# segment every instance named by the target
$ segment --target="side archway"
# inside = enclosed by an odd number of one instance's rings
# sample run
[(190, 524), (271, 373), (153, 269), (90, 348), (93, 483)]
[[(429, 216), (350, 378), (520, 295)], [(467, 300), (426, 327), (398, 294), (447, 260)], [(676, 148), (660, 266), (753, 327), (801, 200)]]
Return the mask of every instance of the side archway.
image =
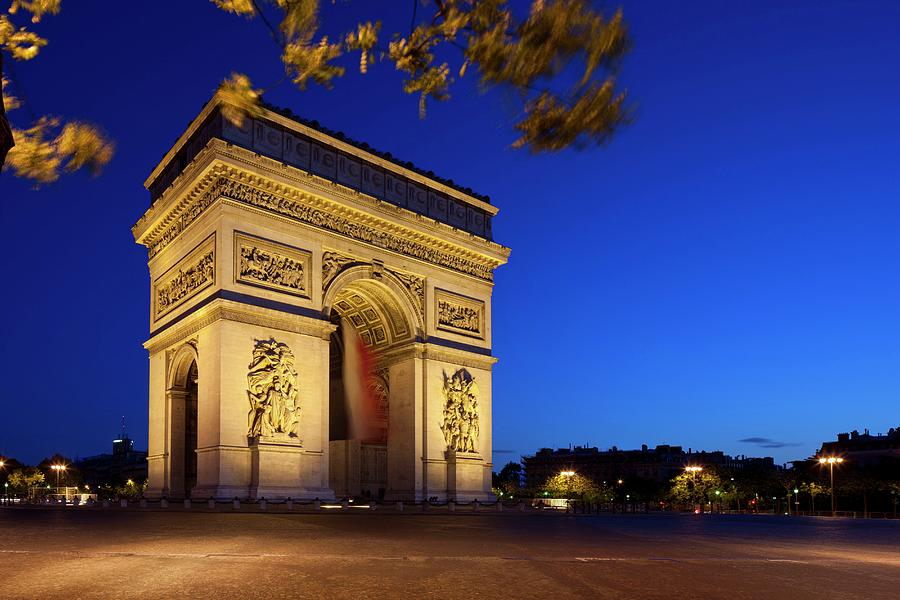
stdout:
[(164, 489), (167, 495), (173, 498), (188, 498), (197, 483), (198, 402), (199, 398), (199, 385), (198, 354), (195, 345), (188, 343), (181, 346), (174, 354), (169, 364), (166, 394), (167, 403), (166, 482)]

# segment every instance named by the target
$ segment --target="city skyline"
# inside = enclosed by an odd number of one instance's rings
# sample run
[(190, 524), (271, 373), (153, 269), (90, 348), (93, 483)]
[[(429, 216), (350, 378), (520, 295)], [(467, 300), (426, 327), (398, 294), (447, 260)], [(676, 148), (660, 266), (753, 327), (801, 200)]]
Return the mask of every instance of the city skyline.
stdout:
[[(472, 80), (462, 80), (448, 103), (430, 103), (426, 120), (419, 121), (415, 99), (402, 94), (390, 64), (377, 65), (367, 77), (350, 74), (330, 91), (274, 87), (265, 99), (491, 197), (499, 210), (493, 236), (513, 249), (509, 264), (498, 269), (493, 318), (495, 465), (535, 450), (578, 443), (629, 448), (666, 443), (746, 455), (772, 455), (778, 463), (810, 456), (822, 441), (854, 428), (883, 432), (897, 424), (900, 261), (896, 261), (900, 186), (891, 157), (898, 156), (900, 80), (876, 59), (900, 53), (900, 43), (889, 27), (900, 15), (896, 4), (872, 2), (864, 12), (845, 2), (762, 3), (738, 8), (709, 3), (684, 7), (624, 2), (636, 46), (623, 65), (622, 80), (638, 105), (637, 121), (607, 147), (535, 157), (508, 148), (514, 137), (502, 92), (477, 95)], [(70, 176), (37, 192), (5, 174), (0, 178), (7, 249), (0, 260), (15, 284), (2, 300), (8, 319), (3, 355), (5, 425), (0, 451), (32, 463), (56, 451), (91, 454), (104, 450), (123, 413), (138, 447), (147, 447), (147, 323), (149, 299), (145, 253), (128, 230), (149, 203), (141, 184), (183, 128), (230, 70), (245, 69), (263, 88), (283, 77), (266, 31), (197, 1), (157, 12), (128, 6), (117, 10), (133, 27), (86, 39), (78, 33), (101, 19), (104, 8), (67, 3), (59, 16), (40, 24), (51, 42), (34, 64), (16, 65), (16, 76), (37, 113), (53, 112), (60, 89), (94, 89), (94, 94), (73, 94), (64, 111), (103, 125), (118, 145), (118, 154), (101, 177)], [(99, 74), (127, 72), (129, 61), (139, 61), (142, 70), (112, 82)], [(325, 23), (347, 20), (340, 6), (323, 6)], [(96, 69), (85, 69), (75, 47), (90, 55)], [(25, 365), (45, 375), (23, 379)], [(359, 97), (372, 99), (366, 110), (358, 107)], [(160, 31), (180, 44), (158, 40)]]
[[(629, 446), (598, 443), (591, 441), (571, 441), (561, 444), (545, 444), (529, 450), (517, 451), (502, 448), (493, 450), (495, 471), (509, 462), (519, 462), (521, 458), (533, 455), (547, 449), (555, 451), (568, 449), (572, 451), (579, 449), (589, 450), (594, 449), (600, 452), (620, 452), (637, 451), (645, 447), (652, 449), (662, 446), (681, 448), (685, 453), (699, 455), (719, 452), (735, 458), (772, 458), (776, 465), (788, 464), (794, 461), (803, 461), (814, 457), (824, 444), (832, 443), (842, 435), (859, 434), (859, 429), (845, 429), (821, 440), (812, 450), (801, 456), (803, 449), (797, 448), (798, 452), (792, 453), (785, 449), (783, 455), (793, 457), (786, 460), (780, 460), (772, 450), (794, 448), (799, 444), (787, 444), (766, 438), (756, 438), (752, 440), (738, 440), (742, 442), (757, 445), (760, 449), (755, 452), (735, 452), (726, 447), (694, 447), (681, 443), (677, 440), (645, 441)], [(74, 461), (105, 453), (111, 440), (114, 444), (124, 438), (134, 444), (134, 438), (128, 431), (126, 426), (123, 422), (118, 433), (94, 444), (99, 449), (94, 452), (81, 452), (76, 449), (72, 451), (55, 449), (44, 452), (38, 451), (32, 456), (0, 451), (0, 456), (17, 459), (24, 464), (36, 464), (55, 455), (62, 455)], [(873, 436), (885, 436), (895, 428), (889, 427), (882, 432), (863, 427), (864, 432)], [(141, 446), (134, 450), (145, 451)]]

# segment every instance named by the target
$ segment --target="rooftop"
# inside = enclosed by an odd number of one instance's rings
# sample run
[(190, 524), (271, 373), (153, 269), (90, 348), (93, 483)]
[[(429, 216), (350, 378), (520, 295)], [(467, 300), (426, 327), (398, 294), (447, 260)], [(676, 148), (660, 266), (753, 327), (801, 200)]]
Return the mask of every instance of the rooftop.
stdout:
[(487, 240), (492, 240), (492, 219), (498, 211), (488, 197), (417, 166), (411, 162), (397, 159), (390, 153), (379, 151), (338, 131), (327, 128), (316, 121), (302, 118), (287, 109), (264, 103), (260, 113), (246, 118), (240, 128), (222, 116), (223, 99), (217, 94), (206, 104), (156, 166), (144, 184), (150, 193), (151, 207), (170, 190), (179, 177), (214, 138), (359, 193), (433, 219)]
[(490, 197), (476, 192), (449, 179), (441, 177), (429, 170), (425, 170), (411, 162), (394, 157), (391, 153), (378, 150), (372, 147), (367, 142), (361, 142), (350, 137), (343, 132), (331, 129), (321, 124), (316, 120), (311, 120), (298, 116), (289, 109), (276, 106), (263, 101), (262, 105), (267, 109), (281, 115), (305, 126), (342, 141), (364, 151), (379, 157), (443, 184), (456, 190), (490, 204)]

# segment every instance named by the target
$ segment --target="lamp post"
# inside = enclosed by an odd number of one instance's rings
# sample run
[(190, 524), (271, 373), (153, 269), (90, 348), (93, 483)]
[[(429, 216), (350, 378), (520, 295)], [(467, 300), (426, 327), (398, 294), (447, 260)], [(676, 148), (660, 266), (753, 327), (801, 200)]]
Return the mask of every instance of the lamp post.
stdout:
[(835, 505), (834, 482), (833, 468), (836, 463), (839, 464), (845, 461), (840, 457), (822, 457), (818, 459), (820, 464), (828, 464), (829, 468), (830, 476), (831, 506), (832, 518), (836, 515)]
[(59, 494), (59, 485), (60, 473), (66, 470), (66, 465), (59, 464), (50, 465), (52, 469), (56, 472), (56, 493)]
[[(693, 477), (693, 491), (696, 495), (696, 488), (697, 474), (703, 470), (703, 466), (686, 466), (685, 471), (692, 473)], [(702, 503), (700, 501), (700, 512), (703, 513)]]

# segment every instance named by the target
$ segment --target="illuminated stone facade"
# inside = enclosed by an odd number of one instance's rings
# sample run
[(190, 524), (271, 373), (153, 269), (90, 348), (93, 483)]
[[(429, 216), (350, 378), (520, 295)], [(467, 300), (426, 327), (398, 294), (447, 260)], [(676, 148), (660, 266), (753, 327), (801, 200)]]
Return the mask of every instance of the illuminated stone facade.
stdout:
[[(151, 289), (150, 339), (144, 344), (150, 355), (149, 496), (206, 498), (321, 498), (366, 495), (385, 499), (490, 498), (491, 468), (491, 301), (493, 270), (506, 262), (510, 250), (492, 241), (491, 220), (498, 211), (484, 198), (272, 109), (236, 128), (222, 119), (216, 98), (201, 112), (145, 182), (153, 203), (133, 228), (136, 241), (148, 248)], [(371, 386), (378, 399), (379, 434), (368, 440), (348, 440), (341, 428), (340, 342), (336, 332), (340, 320), (353, 326), (376, 357), (378, 375)]]

